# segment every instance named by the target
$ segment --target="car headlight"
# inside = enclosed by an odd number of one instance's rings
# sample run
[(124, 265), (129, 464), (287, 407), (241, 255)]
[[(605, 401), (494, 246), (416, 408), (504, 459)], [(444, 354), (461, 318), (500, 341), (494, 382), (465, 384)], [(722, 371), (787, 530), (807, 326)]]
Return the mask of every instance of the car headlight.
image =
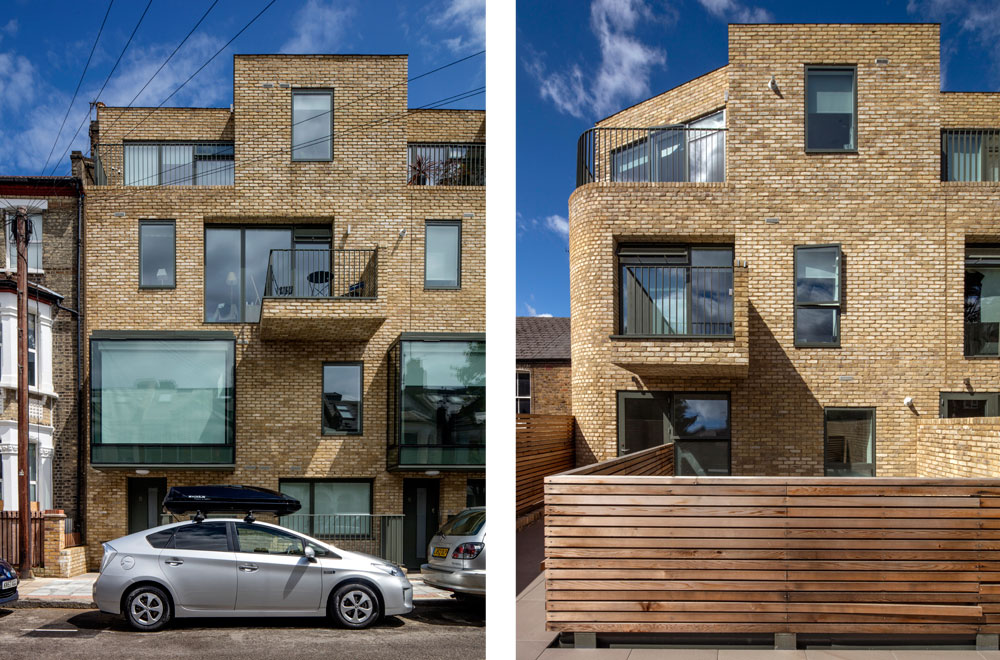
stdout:
[(403, 575), (402, 571), (396, 565), (389, 563), (374, 563), (374, 561), (371, 565), (381, 570), (394, 577), (398, 577)]

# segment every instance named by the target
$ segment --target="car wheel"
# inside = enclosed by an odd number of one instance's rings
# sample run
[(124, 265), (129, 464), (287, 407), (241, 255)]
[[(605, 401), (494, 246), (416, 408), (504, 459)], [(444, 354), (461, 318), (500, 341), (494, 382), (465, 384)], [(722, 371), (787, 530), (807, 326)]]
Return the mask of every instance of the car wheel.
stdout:
[(130, 592), (126, 600), (125, 616), (131, 626), (136, 630), (146, 632), (151, 632), (159, 630), (167, 624), (172, 617), (170, 602), (165, 592), (158, 587), (148, 585), (138, 587)]
[(353, 583), (342, 586), (336, 590), (331, 605), (334, 617), (341, 626), (354, 629), (362, 629), (374, 624), (382, 617), (378, 598), (371, 588), (362, 584)]

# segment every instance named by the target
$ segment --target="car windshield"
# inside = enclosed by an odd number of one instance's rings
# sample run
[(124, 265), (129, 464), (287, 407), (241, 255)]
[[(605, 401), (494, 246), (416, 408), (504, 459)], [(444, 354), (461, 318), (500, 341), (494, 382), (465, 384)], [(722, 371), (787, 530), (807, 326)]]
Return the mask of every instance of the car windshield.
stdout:
[(460, 513), (456, 517), (445, 524), (438, 533), (443, 536), (471, 536), (477, 534), (485, 522), (485, 510), (472, 510)]

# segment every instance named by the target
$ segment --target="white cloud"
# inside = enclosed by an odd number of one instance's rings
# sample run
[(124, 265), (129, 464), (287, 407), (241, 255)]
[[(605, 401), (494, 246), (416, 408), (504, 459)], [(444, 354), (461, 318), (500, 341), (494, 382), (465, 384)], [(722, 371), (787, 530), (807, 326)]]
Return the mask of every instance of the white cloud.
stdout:
[(525, 65), (529, 73), (538, 80), (541, 97), (551, 101), (559, 111), (580, 118), (590, 115), (604, 116), (614, 112), (624, 104), (649, 94), (649, 79), (654, 68), (666, 65), (666, 53), (661, 49), (643, 43), (634, 33), (637, 27), (664, 20), (665, 16), (656, 14), (649, 3), (642, 0), (591, 0), (590, 26), (600, 48), (601, 60), (594, 76), (586, 77), (578, 64), (565, 71), (548, 73), (541, 55), (533, 52)]
[(563, 238), (568, 240), (569, 227), (567, 218), (557, 215), (550, 215), (545, 218), (544, 223), (545, 227), (559, 235)]
[(700, 4), (714, 16), (724, 20), (742, 23), (763, 23), (773, 21), (773, 16), (768, 10), (758, 7), (749, 7), (736, 0), (699, 0)]
[(429, 21), (431, 25), (453, 31), (457, 36), (444, 39), (443, 43), (455, 54), (466, 54), (483, 49), (485, 45), (485, 0), (450, 0), (446, 9), (440, 13), (437, 5), (428, 8), (432, 17)]
[(5, 24), (0, 28), (0, 39), (1, 41), (4, 35), (9, 36), (14, 36), (17, 32), (19, 28), (19, 23), (16, 18), (12, 18)]
[[(1000, 4), (993, 2), (982, 2), (975, 0), (909, 0), (907, 7), (908, 12), (924, 20), (932, 20), (956, 26), (960, 32), (966, 33), (979, 44), (992, 63), (994, 82), (1000, 81)], [(942, 82), (945, 76), (948, 63), (948, 58), (955, 50), (955, 44), (946, 37), (942, 49)]]
[(550, 318), (554, 315), (547, 313), (537, 313), (537, 310), (529, 304), (525, 302), (525, 307), (527, 311), (529, 316), (536, 317)]
[(305, 54), (320, 53), (333, 53), (342, 47), (342, 41), (348, 23), (354, 12), (353, 7), (345, 7), (343, 3), (331, 2), (325, 3), (320, 0), (309, 0), (306, 4), (296, 12), (292, 19), (294, 36), (281, 47), (280, 52)]

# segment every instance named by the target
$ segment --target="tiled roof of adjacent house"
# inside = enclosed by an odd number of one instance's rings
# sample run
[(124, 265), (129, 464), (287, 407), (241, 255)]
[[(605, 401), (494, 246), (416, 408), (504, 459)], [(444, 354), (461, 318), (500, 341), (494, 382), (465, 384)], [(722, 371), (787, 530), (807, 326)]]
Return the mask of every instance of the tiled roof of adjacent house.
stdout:
[(570, 317), (516, 317), (516, 360), (570, 360)]

